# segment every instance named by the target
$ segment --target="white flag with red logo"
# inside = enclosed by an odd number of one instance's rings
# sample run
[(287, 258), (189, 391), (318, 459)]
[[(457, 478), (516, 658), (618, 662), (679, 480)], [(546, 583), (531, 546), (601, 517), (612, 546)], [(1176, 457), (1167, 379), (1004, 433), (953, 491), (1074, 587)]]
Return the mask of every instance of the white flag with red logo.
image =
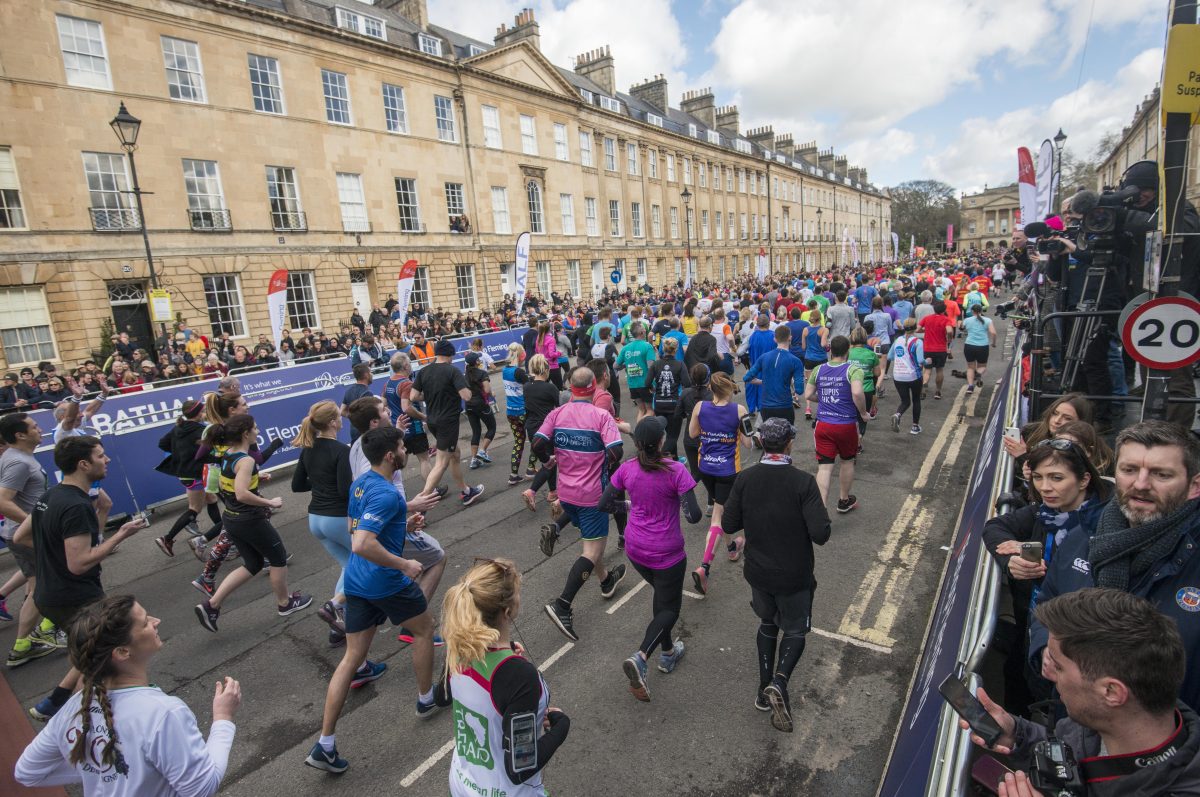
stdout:
[(270, 279), (267, 295), (268, 310), (270, 326), (275, 347), (278, 351), (282, 338), (282, 332), (286, 325), (287, 317), (286, 303), (289, 272), (285, 268), (274, 271)]
[(416, 273), (418, 266), (418, 261), (410, 259), (404, 263), (398, 277), (396, 295), (397, 301), (396, 312), (398, 313), (397, 322), (402, 330), (406, 322)]

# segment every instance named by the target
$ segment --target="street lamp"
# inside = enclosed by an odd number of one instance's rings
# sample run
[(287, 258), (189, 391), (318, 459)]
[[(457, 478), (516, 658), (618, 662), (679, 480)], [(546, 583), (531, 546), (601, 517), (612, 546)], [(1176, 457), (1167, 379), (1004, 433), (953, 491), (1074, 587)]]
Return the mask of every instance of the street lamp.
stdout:
[(821, 224), (821, 220), (823, 211), (819, 206), (816, 211), (818, 226), (818, 271), (823, 270), (823, 253), (825, 238), (824, 230)]
[(869, 246), (870, 250), (871, 264), (873, 267), (875, 264), (876, 250), (876, 242), (875, 235), (876, 221), (872, 218), (869, 223), (870, 229)]
[[(159, 285), (150, 245), (144, 213), (140, 186), (136, 169), (134, 154), (140, 129), (141, 121), (128, 112), (122, 101), (116, 116), (111, 120), (110, 124), (129, 160), (133, 188), (131, 192), (135, 196), (140, 226), (148, 264), (152, 288), (157, 290)], [(169, 347), (165, 321), (160, 323), (163, 339)]]
[(692, 271), (690, 242), (691, 230), (690, 202), (693, 194), (684, 186), (681, 197), (685, 207), (684, 219), (685, 223), (686, 245), (685, 278), (685, 285), (689, 285)]
[(1056, 153), (1055, 184), (1055, 189), (1057, 192), (1058, 206), (1061, 213), (1062, 202), (1061, 200), (1062, 192), (1061, 180), (1062, 158), (1062, 154), (1067, 136), (1060, 127), (1053, 139)]

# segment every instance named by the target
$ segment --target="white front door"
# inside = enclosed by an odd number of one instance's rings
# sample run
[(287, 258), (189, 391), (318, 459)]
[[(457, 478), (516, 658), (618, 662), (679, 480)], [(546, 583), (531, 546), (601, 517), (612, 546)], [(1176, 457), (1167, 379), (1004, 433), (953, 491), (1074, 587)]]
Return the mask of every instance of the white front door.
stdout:
[(603, 272), (603, 261), (595, 260), (590, 263), (591, 266), (592, 294), (594, 298), (598, 297), (603, 289), (605, 276)]
[(351, 276), (351, 290), (354, 306), (365, 319), (370, 315), (372, 308), (372, 302), (369, 285), (365, 271), (352, 271)]

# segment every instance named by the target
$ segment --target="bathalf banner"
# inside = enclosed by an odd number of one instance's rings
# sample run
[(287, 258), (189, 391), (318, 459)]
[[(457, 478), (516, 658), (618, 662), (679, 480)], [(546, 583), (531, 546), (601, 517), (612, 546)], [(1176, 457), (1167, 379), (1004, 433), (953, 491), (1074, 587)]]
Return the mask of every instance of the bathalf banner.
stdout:
[[(113, 500), (113, 515), (133, 512), (183, 495), (179, 481), (153, 470), (164, 455), (156, 443), (177, 419), (181, 405), (190, 398), (200, 398), (216, 389), (216, 379), (171, 386), (111, 397), (89, 423), (100, 435), (107, 453), (112, 459), (103, 487)], [(300, 453), (289, 444), (311, 405), (325, 398), (340, 402), (345, 387), (353, 382), (349, 358), (344, 357), (239, 374), (240, 385), (259, 429), (258, 443), (261, 449), (277, 438), (286, 443), (267, 464), (268, 469), (294, 462)], [(462, 354), (474, 339), (482, 337), (485, 351), (500, 363), (506, 356), (509, 343), (520, 340), (525, 327), (452, 339), (458, 353), (454, 364), (463, 368)], [(34, 452), (54, 484), (60, 481), (60, 474), (54, 466), (52, 434), (55, 424), (51, 410), (31, 413), (44, 432), (44, 445)], [(349, 430), (344, 426), (340, 436), (348, 443)]]

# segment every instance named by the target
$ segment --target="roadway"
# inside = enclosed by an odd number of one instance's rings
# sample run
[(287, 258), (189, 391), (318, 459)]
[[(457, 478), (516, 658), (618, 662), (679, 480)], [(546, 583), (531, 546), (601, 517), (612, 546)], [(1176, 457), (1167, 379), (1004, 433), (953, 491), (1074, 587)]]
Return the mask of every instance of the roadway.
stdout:
[[(465, 509), (452, 499), (432, 512), (430, 532), (447, 548), (449, 562), (438, 597), (479, 556), (513, 558), (524, 572), (520, 637), (550, 684), (552, 701), (572, 717), (571, 735), (544, 773), (547, 787), (555, 795), (623, 794), (706, 795), (829, 795), (869, 797), (875, 793), (925, 630), (987, 408), (1007, 349), (996, 349), (986, 386), (970, 395), (948, 369), (962, 366), (961, 354), (947, 366), (945, 399), (926, 401), (921, 436), (891, 432), (890, 415), (898, 403), (891, 382), (866, 439), (854, 489), (861, 503), (851, 514), (834, 516), (832, 539), (818, 551), (814, 629), (791, 686), (795, 734), (779, 734), (752, 705), (757, 684), (754, 618), (740, 564), (717, 558), (707, 600), (688, 594), (675, 633), (687, 643), (687, 656), (669, 677), (650, 668), (651, 703), (639, 703), (628, 693), (620, 662), (636, 649), (649, 616), (650, 594), (631, 567), (614, 600), (606, 602), (589, 583), (575, 602), (578, 643), (569, 643), (547, 620), (541, 607), (557, 595), (579, 545), (569, 529), (551, 560), (537, 550), (537, 533), (548, 512), (529, 513), (519, 491), (505, 484), (511, 437), (503, 420), (491, 450), (496, 464), (467, 474), (488, 487), (480, 503)], [(388, 628), (378, 636), (370, 657), (390, 664), (386, 677), (351, 694), (338, 729), (339, 750), (352, 764), (345, 774), (335, 777), (302, 765), (318, 733), (326, 683), (342, 653), (326, 644), (327, 627), (314, 613), (338, 578), (333, 562), (306, 529), (306, 497), (291, 494), (286, 470), (264, 492), (286, 500), (275, 521), (293, 556), (291, 586), (314, 594), (313, 608), (288, 618), (276, 617), (266, 577), (257, 578), (228, 600), (216, 636), (200, 627), (192, 611), (201, 596), (188, 584), (200, 569), (185, 547), (169, 560), (151, 542), (169, 526), (177, 507), (160, 509), (152, 527), (124, 545), (103, 567), (107, 591), (133, 593), (161, 622), (164, 645), (152, 668), (155, 684), (187, 701), (207, 729), (213, 684), (227, 674), (242, 683), (244, 702), (237, 718), (238, 733), (222, 793), (234, 797), (290, 797), (331, 793), (445, 795), (451, 746), (449, 711), (424, 722), (414, 716), (415, 686), (405, 647)], [(67, 666), (65, 655), (55, 654), (4, 673), (14, 693), (26, 708), (52, 688)], [(795, 464), (815, 472), (810, 431), (802, 420)], [(691, 562), (698, 565), (707, 522), (685, 528)], [(409, 492), (419, 491), (419, 473), (409, 464)], [(10, 647), (15, 627), (0, 628), (0, 643)], [(606, 555), (609, 565), (624, 560), (613, 544)]]

